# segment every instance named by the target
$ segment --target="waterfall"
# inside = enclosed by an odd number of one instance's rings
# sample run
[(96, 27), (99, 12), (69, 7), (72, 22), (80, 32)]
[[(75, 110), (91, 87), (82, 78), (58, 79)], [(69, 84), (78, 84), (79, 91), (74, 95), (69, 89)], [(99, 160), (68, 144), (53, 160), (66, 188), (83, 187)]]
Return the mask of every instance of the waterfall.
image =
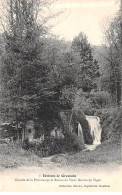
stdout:
[(78, 138), (79, 136), (81, 140), (84, 145), (84, 138), (82, 128), (80, 123), (78, 123)]
[[(85, 144), (86, 151), (87, 149), (90, 150), (94, 150), (97, 146), (101, 144), (101, 135), (102, 129), (100, 123), (100, 118), (97, 116), (91, 116), (85, 115), (86, 119), (88, 122), (90, 128), (90, 132), (93, 139), (93, 143), (94, 144), (90, 145)], [(78, 126), (80, 127), (78, 128), (80, 131), (81, 132), (82, 127)]]
[(102, 131), (100, 123), (100, 118), (96, 116), (87, 116), (86, 114), (86, 119), (88, 122), (90, 129), (93, 140), (93, 145), (97, 145), (101, 144), (101, 131)]

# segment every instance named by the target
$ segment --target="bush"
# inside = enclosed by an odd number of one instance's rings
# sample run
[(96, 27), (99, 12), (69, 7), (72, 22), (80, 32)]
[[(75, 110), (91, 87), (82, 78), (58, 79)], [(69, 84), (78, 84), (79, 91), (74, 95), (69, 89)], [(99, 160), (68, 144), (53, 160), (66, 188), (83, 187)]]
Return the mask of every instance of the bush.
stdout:
[(99, 110), (99, 113), (95, 113), (99, 116), (100, 116), (101, 120), (102, 132), (101, 136), (101, 140), (102, 142), (106, 140), (113, 141), (111, 142), (115, 141), (117, 142), (119, 141), (121, 136), (120, 137), (121, 133), (121, 117), (122, 111), (118, 108), (112, 107), (114, 108), (110, 108), (104, 109)]
[(64, 150), (68, 152), (73, 151), (80, 151), (84, 149), (84, 144), (82, 142), (81, 138), (77, 136), (74, 132), (67, 131), (65, 132), (64, 143)]
[(103, 91), (99, 91), (95, 92), (91, 91), (90, 96), (91, 94), (91, 98), (90, 99), (92, 107), (99, 108), (103, 108), (107, 106), (108, 104), (109, 106), (110, 100), (110, 94), (107, 92)]
[(84, 147), (82, 142), (78, 136), (74, 133), (67, 131), (66, 130), (64, 137), (64, 139), (60, 139), (52, 137), (46, 137), (46, 138), (42, 144), (40, 144), (37, 150), (42, 150), (42, 148), (47, 148), (48, 152), (48, 155), (52, 155), (57, 154), (68, 152), (77, 151), (81, 151)]
[(48, 156), (61, 153), (63, 152), (63, 146), (62, 148), (63, 143), (63, 139), (59, 139), (54, 137), (46, 137), (42, 144), (39, 145), (37, 149), (37, 154), (39, 154), (41, 156)]
[(29, 150), (33, 150), (37, 155), (41, 157), (45, 156), (49, 156), (51, 155), (63, 153), (67, 152), (78, 151), (82, 150), (84, 147), (83, 143), (82, 142), (78, 136), (74, 133), (67, 131), (66, 133), (65, 131), (64, 139), (54, 138), (56, 137), (51, 137), (47, 136), (43, 142), (36, 145), (34, 142), (33, 144), (28, 141), (28, 139), (26, 139), (23, 143), (23, 149)]
[(94, 115), (94, 114), (96, 110), (97, 109), (93, 107), (95, 106), (92, 106), (90, 98), (86, 99), (82, 102), (82, 109), (85, 115)]
[(99, 109), (104, 108), (109, 106), (110, 102), (110, 94), (108, 92), (102, 91), (95, 91), (93, 90), (89, 93), (86, 92), (86, 93), (81, 90), (83, 89), (81, 89), (77, 91), (75, 99), (74, 107), (75, 109), (77, 108), (82, 110), (85, 115), (95, 115), (95, 114), (98, 108)]

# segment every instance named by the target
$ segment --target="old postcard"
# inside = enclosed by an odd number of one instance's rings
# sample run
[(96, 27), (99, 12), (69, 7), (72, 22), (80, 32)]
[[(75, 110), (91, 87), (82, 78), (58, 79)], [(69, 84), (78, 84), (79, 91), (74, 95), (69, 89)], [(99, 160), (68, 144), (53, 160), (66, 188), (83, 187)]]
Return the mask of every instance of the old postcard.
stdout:
[(122, 67), (122, 0), (0, 0), (0, 191), (3, 192), (122, 192), (121, 139), (121, 126), (122, 102), (121, 89)]

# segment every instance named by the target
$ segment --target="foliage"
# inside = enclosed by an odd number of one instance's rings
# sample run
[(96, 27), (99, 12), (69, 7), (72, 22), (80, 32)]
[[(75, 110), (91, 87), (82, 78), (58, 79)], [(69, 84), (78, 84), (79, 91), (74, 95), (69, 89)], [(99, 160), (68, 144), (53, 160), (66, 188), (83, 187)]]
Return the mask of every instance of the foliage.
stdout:
[[(84, 91), (90, 92), (92, 88), (96, 88), (96, 83), (95, 79), (99, 76), (99, 69), (97, 61), (93, 59), (92, 49), (85, 35), (81, 32), (71, 43), (61, 40), (59, 40), (55, 37), (48, 36), (47, 31), (47, 26), (44, 25), (43, 21), (39, 25), (38, 19), (38, 5), (43, 7), (41, 0), (36, 1), (30, 0), (25, 1), (21, 0), (9, 0), (8, 9), (9, 10), (8, 14), (9, 18), (7, 28), (3, 34), (5, 46), (5, 51), (2, 57), (2, 84), (3, 88), (2, 95), (3, 102), (2, 111), (11, 121), (15, 120), (18, 124), (21, 122), (25, 128), (28, 120), (32, 120), (39, 125), (41, 124), (45, 135), (49, 135), (51, 130), (56, 126), (64, 130), (64, 125), (62, 122), (60, 114), (63, 111), (71, 110), (73, 108), (79, 112), (80, 110), (76, 104), (77, 99), (75, 99), (76, 90), (82, 87)], [(39, 14), (44, 14), (41, 11)], [(78, 118), (80, 117), (76, 114)], [(82, 114), (84, 122), (84, 117)]]
[(26, 167), (35, 166), (40, 166), (38, 167), (42, 166), (42, 164), (41, 160), (38, 156), (33, 153), (29, 151), (26, 151), (22, 149), (20, 144), (15, 143), (12, 143), (8, 144), (1, 144), (0, 157), (0, 164), (1, 168), (15, 168), (23, 166), (28, 166)]
[(103, 54), (99, 54), (101, 55), (104, 62), (104, 70), (102, 71), (101, 82), (101, 87), (103, 90), (107, 90), (110, 93), (111, 97), (111, 104), (114, 105), (120, 105), (121, 99), (121, 59), (121, 33), (121, 24), (120, 26), (121, 18), (121, 11), (119, 11), (114, 18), (112, 18), (104, 34), (106, 42), (106, 46), (104, 48), (104, 52)]
[(92, 107), (99, 109), (97, 108), (103, 108), (110, 105), (110, 94), (107, 92), (103, 91), (99, 91), (95, 92), (91, 91), (90, 95), (88, 96), (90, 96), (90, 100)]
[(84, 149), (84, 144), (83, 144), (81, 139), (76, 135), (77, 134), (68, 130), (66, 130), (64, 136), (65, 134), (64, 141), (64, 150), (68, 152), (73, 151), (80, 151)]
[(98, 63), (97, 61), (93, 59), (92, 50), (92, 49), (89, 43), (88, 42), (86, 35), (81, 32), (78, 36), (75, 37), (72, 43), (72, 47), (75, 52), (79, 52), (78, 53), (80, 57), (80, 60), (78, 66), (78, 72), (77, 83), (78, 87), (83, 89), (83, 91), (87, 92), (94, 88), (96, 88), (96, 78), (99, 77), (99, 68)]
[[(40, 117), (40, 111), (42, 111), (45, 117), (49, 112), (49, 118), (52, 114), (52, 116), (57, 115), (58, 110), (56, 102), (58, 101), (58, 96), (59, 91), (58, 86), (55, 82), (53, 78), (51, 83), (51, 76), (52, 66), (50, 66), (50, 60), (47, 51), (51, 53), (51, 47), (49, 51), (46, 47), (50, 46), (45, 37), (46, 33), (44, 25), (38, 24), (37, 19), (38, 9), (37, 5), (39, 1), (35, 2), (31, 0), (23, 1), (24, 0), (18, 1), (11, 0), (9, 5), (10, 11), (9, 13), (10, 17), (8, 28), (4, 33), (5, 51), (4, 55), (2, 57), (2, 81), (3, 89), (2, 93), (3, 103), (3, 107), (2, 112), (6, 115), (7, 112), (11, 120), (21, 121), (25, 124), (27, 120), (35, 120)], [(45, 4), (46, 3), (42, 4), (42, 9), (44, 8)]]
[[(4, 96), (7, 104), (8, 102), (8, 107), (17, 109), (21, 114), (21, 108), (26, 107), (26, 99), (31, 101), (28, 102), (35, 101), (35, 94), (37, 83), (38, 78), (39, 80), (39, 74), (38, 72), (39, 68), (42, 76), (44, 73), (43, 68), (44, 70), (44, 64), (40, 62), (41, 58), (39, 57), (40, 52), (39, 52), (42, 47), (42, 44), (40, 40), (40, 29), (37, 25), (34, 16), (34, 10), (35, 8), (32, 1), (20, 1), (20, 4), (18, 4), (18, 1), (10, 1), (11, 5), (10, 6), (11, 11), (10, 12), (10, 16), (9, 27), (8, 31), (4, 32), (5, 49), (5, 53), (2, 59), (3, 63), (2, 68), (2, 82), (8, 94), (5, 93), (6, 97)], [(35, 77), (37, 79), (35, 82)]]
[(112, 107), (110, 108), (98, 110), (98, 113), (96, 113), (101, 119), (102, 131), (101, 140), (102, 142), (106, 140), (109, 140), (111, 142), (120, 142), (121, 136), (121, 113), (122, 115), (120, 108)]
[(121, 40), (121, 36), (120, 21), (121, 15), (119, 12), (116, 17), (115, 17), (111, 23), (109, 28), (106, 33), (106, 37), (108, 41), (109, 47), (109, 59), (111, 59), (111, 61), (109, 61), (110, 72), (111, 74), (109, 75), (110, 81), (110, 90), (113, 97), (112, 97), (117, 99), (112, 99), (118, 104), (120, 104), (121, 96), (121, 77), (120, 68), (121, 70), (120, 63), (121, 65), (120, 58), (120, 54), (121, 46), (120, 48)]
[(65, 85), (63, 89), (62, 87), (62, 95), (60, 97), (59, 101), (61, 105), (63, 108), (64, 109), (71, 109), (73, 107), (74, 103), (74, 99), (76, 91), (76, 88), (72, 86), (67, 86)]
[(40, 156), (47, 156), (62, 153), (74, 151), (79, 151), (83, 149), (84, 147), (84, 146), (80, 139), (76, 134), (69, 131), (65, 131), (64, 135), (64, 139), (54, 138), (56, 137), (51, 137), (47, 136), (42, 143), (38, 144), (29, 142), (29, 141), (27, 138), (23, 143), (23, 149), (28, 150), (32, 149), (35, 153), (36, 154)]

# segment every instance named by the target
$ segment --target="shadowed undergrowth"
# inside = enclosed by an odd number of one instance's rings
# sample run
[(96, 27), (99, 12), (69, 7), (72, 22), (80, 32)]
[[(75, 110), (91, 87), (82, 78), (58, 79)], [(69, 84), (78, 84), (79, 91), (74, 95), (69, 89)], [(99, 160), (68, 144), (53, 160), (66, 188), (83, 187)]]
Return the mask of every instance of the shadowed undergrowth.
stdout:
[(0, 145), (0, 165), (1, 167), (10, 168), (14, 168), (22, 166), (41, 166), (41, 159), (33, 153), (32, 152), (23, 150), (19, 144), (14, 144), (10, 143), (12, 144), (4, 144)]

